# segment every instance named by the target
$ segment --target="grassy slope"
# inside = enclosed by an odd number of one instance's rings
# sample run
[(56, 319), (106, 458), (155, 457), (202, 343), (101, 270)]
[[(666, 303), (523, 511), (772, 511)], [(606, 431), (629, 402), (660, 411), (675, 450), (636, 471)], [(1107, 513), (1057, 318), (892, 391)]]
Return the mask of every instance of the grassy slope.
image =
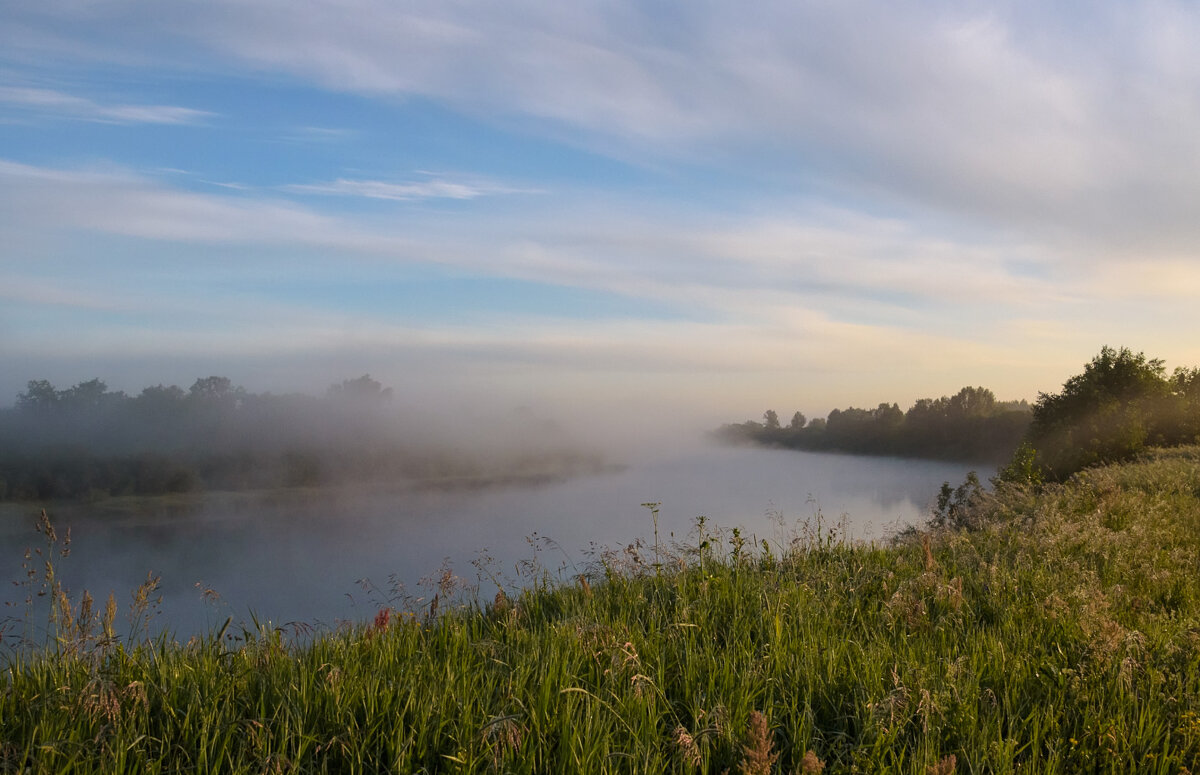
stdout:
[(1200, 448), (1188, 448), (1086, 473), (1039, 496), (1003, 491), (978, 507), (983, 529), (912, 537), (888, 548), (845, 545), (826, 533), (801, 537), (781, 556), (739, 549), (731, 537), (673, 559), (662, 572), (628, 554), (610, 557), (606, 577), (564, 588), (541, 588), (485, 607), (463, 606), (437, 618), (394, 615), (386, 626), (324, 636), (308, 647), (289, 646), (275, 633), (228, 645), (213, 639), (185, 646), (104, 644), (79, 633), (9, 664), (0, 699), (0, 771), (153, 772), (606, 772), (815, 772), (822, 761), (826, 772), (1185, 772), (1200, 760)]

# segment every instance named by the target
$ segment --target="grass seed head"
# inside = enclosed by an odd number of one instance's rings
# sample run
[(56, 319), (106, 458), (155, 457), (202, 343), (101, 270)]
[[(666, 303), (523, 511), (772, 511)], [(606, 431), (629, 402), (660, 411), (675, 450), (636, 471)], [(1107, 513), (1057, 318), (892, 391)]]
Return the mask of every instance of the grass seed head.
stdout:
[(509, 754), (518, 750), (524, 741), (528, 731), (525, 727), (517, 722), (514, 718), (506, 717), (498, 720), (489, 725), (484, 736), (490, 745), (493, 769), (500, 771), (506, 758)]
[(798, 771), (799, 775), (818, 775), (823, 772), (825, 765), (812, 750), (808, 750), (800, 762)]
[(750, 729), (747, 741), (743, 747), (744, 757), (741, 763), (741, 772), (745, 775), (770, 775), (773, 766), (778, 757), (778, 753), (773, 752), (773, 743), (768, 722), (765, 716), (757, 710), (751, 713), (750, 720)]
[(682, 726), (678, 726), (674, 731), (675, 737), (675, 743), (685, 764), (694, 767), (699, 767), (702, 761), (699, 747), (694, 737), (690, 734), (686, 728)]

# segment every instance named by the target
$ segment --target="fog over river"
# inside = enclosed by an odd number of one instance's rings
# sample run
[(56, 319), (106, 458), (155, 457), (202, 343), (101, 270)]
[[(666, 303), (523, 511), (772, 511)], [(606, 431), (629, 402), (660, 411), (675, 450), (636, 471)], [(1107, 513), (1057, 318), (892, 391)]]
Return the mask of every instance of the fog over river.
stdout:
[[(72, 528), (71, 556), (55, 559), (73, 596), (86, 588), (100, 602), (115, 590), (124, 615), (132, 591), (152, 572), (161, 576), (162, 606), (154, 625), (183, 637), (220, 626), (228, 616), (249, 623), (252, 611), (260, 622), (333, 627), (344, 621), (370, 619), (388, 600), (397, 581), (413, 598), (432, 596), (422, 579), (437, 575), (444, 562), (469, 583), (478, 582), (481, 551), (490, 558), (489, 572), (507, 586), (521, 583), (521, 561), (532, 561), (567, 580), (588, 569), (600, 547), (619, 549), (641, 538), (647, 545), (643, 556), (653, 562), (653, 524), (645, 502), (660, 502), (659, 532), (663, 543), (693, 538), (697, 517), (707, 516), (710, 528), (739, 528), (754, 541), (786, 542), (786, 532), (821, 514), (828, 524), (844, 519), (850, 539), (882, 541), (902, 526), (924, 520), (943, 480), (959, 484), (972, 465), (762, 449), (699, 446), (621, 469), (537, 486), (520, 485), (463, 491), (327, 492), (254, 501), (243, 499), (182, 513), (115, 514), (84, 506), (66, 507), (51, 515), (60, 533)], [(0, 530), (0, 579), (21, 581), (23, 552), (43, 539), (34, 530), (36, 508), (6, 505)], [(20, 601), (25, 593), (19, 586), (6, 585), (5, 601)], [(481, 589), (490, 597), (495, 589), (485, 576)], [(20, 616), (20, 606), (4, 612)]]

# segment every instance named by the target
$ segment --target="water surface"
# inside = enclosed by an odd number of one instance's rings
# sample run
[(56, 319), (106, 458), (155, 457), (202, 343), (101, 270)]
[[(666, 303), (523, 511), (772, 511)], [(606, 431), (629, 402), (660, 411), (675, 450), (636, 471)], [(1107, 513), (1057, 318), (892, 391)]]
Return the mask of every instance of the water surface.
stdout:
[[(942, 481), (961, 482), (970, 466), (963, 464), (747, 448), (704, 446), (608, 473), (583, 476), (557, 483), (462, 491), (323, 492), (266, 501), (234, 500), (187, 513), (161, 508), (157, 513), (113, 515), (98, 507), (74, 507), (53, 515), (60, 530), (72, 528), (72, 555), (58, 561), (64, 578), (74, 592), (87, 588), (98, 599), (115, 590), (123, 607), (149, 572), (161, 576), (162, 610), (157, 623), (182, 637), (219, 626), (229, 616), (249, 622), (251, 611), (259, 621), (325, 626), (370, 618), (401, 584), (410, 596), (428, 596), (428, 585), (420, 583), (445, 565), (474, 584), (482, 575), (472, 563), (487, 554), (486, 590), (493, 576), (506, 584), (519, 583), (530, 562), (565, 579), (585, 570), (599, 547), (622, 547), (641, 538), (652, 556), (653, 528), (646, 502), (660, 502), (659, 531), (661, 542), (688, 540), (702, 514), (710, 526), (737, 527), (750, 539), (786, 543), (787, 532), (821, 515), (826, 523), (842, 523), (850, 539), (881, 540), (901, 527), (925, 519)], [(0, 527), (0, 578), (20, 580), (22, 552), (41, 538), (33, 530), (35, 509), (11, 508)], [(24, 590), (9, 585), (4, 599), (19, 600)]]

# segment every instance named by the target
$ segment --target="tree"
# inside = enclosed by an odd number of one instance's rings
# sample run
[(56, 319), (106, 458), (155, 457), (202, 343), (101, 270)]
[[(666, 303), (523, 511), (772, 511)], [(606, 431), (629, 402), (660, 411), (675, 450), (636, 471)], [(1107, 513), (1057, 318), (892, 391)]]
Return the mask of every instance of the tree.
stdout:
[(1118, 350), (1105, 346), (1080, 374), (1070, 377), (1058, 394), (1041, 394), (1033, 407), (1033, 418), (1028, 441), (1037, 451), (1048, 477), (1061, 479), (1086, 466), (1125, 459), (1141, 450), (1158, 432), (1157, 424), (1162, 416), (1163, 401), (1171, 395), (1171, 385), (1166, 378), (1163, 362), (1123, 348)]
[(365, 374), (360, 377), (348, 380), (344, 380), (339, 384), (332, 385), (327, 392), (328, 398), (342, 400), (363, 405), (377, 405), (389, 401), (393, 396), (392, 388), (384, 388), (381, 383), (371, 378), (369, 374)]
[(232, 385), (231, 380), (225, 377), (211, 376), (204, 378), (198, 378), (189, 389), (189, 396), (197, 400), (221, 400), (229, 397), (232, 391)]
[(1164, 419), (1163, 425), (1171, 428), (1170, 441), (1181, 444), (1200, 442), (1200, 368), (1190, 368), (1180, 367), (1175, 370), (1170, 380), (1172, 399), (1169, 409), (1169, 416)]
[(99, 379), (93, 379), (86, 382), (82, 382), (60, 393), (59, 398), (60, 402), (68, 405), (75, 410), (94, 410), (99, 408), (104, 402), (107, 396), (117, 394), (108, 394), (106, 383)]
[(775, 431), (781, 428), (777, 413), (773, 410), (767, 410), (764, 414), (764, 427), (769, 431)]
[(150, 386), (143, 389), (135, 401), (139, 406), (151, 411), (175, 412), (183, 401), (186, 395), (182, 389), (177, 386), (164, 386), (160, 384), (156, 386)]
[(52, 412), (58, 404), (60, 394), (48, 380), (32, 380), (27, 383), (27, 391), (18, 394), (16, 401), (16, 406), (19, 410), (43, 416)]
[(1077, 423), (1102, 408), (1116, 404), (1129, 404), (1148, 397), (1161, 396), (1169, 392), (1163, 361), (1156, 359), (1148, 359), (1143, 353), (1133, 354), (1127, 347), (1119, 350), (1104, 346), (1099, 355), (1086, 365), (1083, 373), (1070, 378), (1064, 383), (1062, 392), (1057, 394), (1041, 393), (1033, 408), (1033, 427), (1038, 430)]
[(994, 394), (990, 390), (980, 387), (964, 387), (954, 396), (949, 399), (948, 412), (951, 416), (964, 417), (984, 417), (993, 413), (996, 402)]
[(790, 422), (789, 427), (791, 430), (796, 431), (803, 429), (806, 423), (806, 418), (801, 412), (797, 411), (794, 414)]

